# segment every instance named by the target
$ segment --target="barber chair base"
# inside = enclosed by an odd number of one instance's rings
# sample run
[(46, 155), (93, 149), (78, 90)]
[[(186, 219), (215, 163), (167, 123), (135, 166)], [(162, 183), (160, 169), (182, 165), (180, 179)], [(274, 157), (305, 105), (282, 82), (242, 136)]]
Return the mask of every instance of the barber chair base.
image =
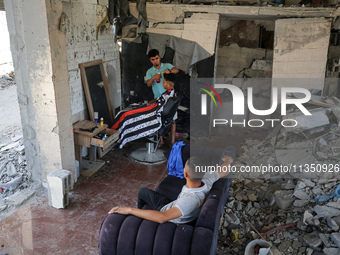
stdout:
[(159, 149), (158, 149), (154, 152), (153, 153), (153, 149), (148, 148), (148, 145), (147, 148), (141, 148), (131, 153), (130, 156), (131, 159), (136, 161), (142, 164), (151, 165), (155, 165), (164, 163), (166, 160), (165, 156), (164, 155), (164, 151)]

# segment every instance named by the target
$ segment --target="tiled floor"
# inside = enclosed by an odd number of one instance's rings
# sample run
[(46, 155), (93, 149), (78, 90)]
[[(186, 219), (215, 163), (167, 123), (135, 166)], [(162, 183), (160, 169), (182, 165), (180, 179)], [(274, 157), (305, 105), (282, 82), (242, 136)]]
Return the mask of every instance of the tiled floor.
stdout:
[(148, 166), (139, 164), (132, 161), (127, 157), (129, 153), (140, 146), (133, 144), (122, 150), (116, 148), (103, 157), (106, 163), (97, 173), (88, 179), (81, 177), (75, 185), (73, 190), (70, 193), (70, 205), (65, 209), (55, 209), (49, 206), (46, 194), (41, 194), (36, 197), (33, 202), (28, 205), (24, 206), (4, 220), (0, 222), (0, 254), (35, 254), (98, 254), (98, 233), (102, 219), (113, 206), (118, 205), (136, 206), (136, 199), (139, 188), (144, 187), (155, 189), (166, 174), (166, 163), (159, 165)]
[[(140, 143), (132, 143), (126, 145), (123, 150), (115, 148), (102, 158), (107, 162), (96, 174), (89, 178), (80, 177), (70, 193), (70, 205), (65, 209), (55, 209), (49, 206), (46, 191), (36, 196), (33, 202), (23, 207), (5, 219), (0, 222), (0, 254), (7, 254), (11, 255), (20, 254), (28, 255), (53, 254), (98, 254), (98, 233), (102, 220), (110, 209), (115, 205), (135, 206), (139, 188), (144, 187), (155, 189), (167, 173), (166, 163), (150, 166), (138, 164), (128, 158), (129, 153), (144, 145)], [(215, 146), (223, 148), (227, 145), (235, 145), (237, 154), (240, 153), (242, 143), (246, 137), (256, 138), (260, 134), (250, 130), (245, 133), (236, 132), (223, 139), (219, 136), (211, 139)], [(206, 140), (202, 140), (202, 144), (206, 144)], [(167, 149), (167, 144), (162, 148)]]

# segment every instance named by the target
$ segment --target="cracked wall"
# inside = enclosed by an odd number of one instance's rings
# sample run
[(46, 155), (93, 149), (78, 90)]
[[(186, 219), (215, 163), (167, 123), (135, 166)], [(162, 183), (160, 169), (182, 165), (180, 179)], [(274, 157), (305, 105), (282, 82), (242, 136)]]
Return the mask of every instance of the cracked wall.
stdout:
[[(65, 31), (66, 39), (67, 55), (70, 91), (72, 114), (72, 123), (88, 118), (88, 113), (85, 95), (82, 84), (80, 72), (78, 64), (94, 60), (103, 59), (105, 73), (108, 84), (109, 95), (112, 109), (118, 108), (121, 104), (121, 83), (119, 57), (119, 46), (115, 44), (113, 39), (112, 28), (108, 23), (105, 23), (106, 9), (108, 1), (102, 0), (97, 2), (97, 0), (68, 0), (63, 2), (65, 16), (63, 20), (63, 31)], [(103, 26), (99, 25), (103, 22)]]
[[(323, 18), (307, 18), (305, 19), (280, 19), (275, 22), (274, 54), (273, 59), (273, 70), (274, 86), (279, 87), (284, 86), (287, 82), (278, 80), (285, 78), (291, 78), (290, 83), (291, 86), (297, 86), (312, 89), (318, 89), (322, 90), (324, 87), (324, 82), (328, 50), (331, 25), (331, 22)], [(297, 84), (292, 84), (293, 82)]]

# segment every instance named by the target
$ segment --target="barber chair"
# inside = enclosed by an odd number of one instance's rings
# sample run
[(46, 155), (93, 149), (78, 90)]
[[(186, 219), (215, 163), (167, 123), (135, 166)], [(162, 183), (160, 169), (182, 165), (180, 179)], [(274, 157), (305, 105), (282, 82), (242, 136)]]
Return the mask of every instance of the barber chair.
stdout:
[(160, 141), (160, 136), (162, 136), (169, 131), (175, 114), (177, 110), (181, 100), (177, 97), (170, 97), (164, 106), (161, 115), (162, 126), (156, 133), (152, 135), (147, 138), (146, 148), (141, 148), (135, 151), (130, 154), (130, 158), (140, 163), (149, 165), (160, 164), (166, 161), (166, 157), (164, 155), (164, 151), (157, 148)]

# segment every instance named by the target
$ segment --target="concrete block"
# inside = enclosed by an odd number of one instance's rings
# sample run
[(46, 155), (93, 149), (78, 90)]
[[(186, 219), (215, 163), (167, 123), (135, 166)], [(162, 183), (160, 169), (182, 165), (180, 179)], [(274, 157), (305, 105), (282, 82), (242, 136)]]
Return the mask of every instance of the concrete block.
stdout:
[(333, 231), (337, 231), (339, 230), (339, 226), (334, 219), (330, 218), (327, 218), (327, 224)]
[[(317, 214), (317, 216), (322, 217), (333, 217), (340, 216), (340, 210), (338, 209), (326, 206), (315, 205), (314, 210)], [(340, 246), (339, 247), (340, 249)]]
[(289, 208), (293, 203), (295, 199), (291, 197), (291, 192), (289, 191), (279, 190), (274, 193), (274, 194), (276, 205), (280, 208), (284, 210), (285, 209)]
[(340, 234), (337, 232), (335, 232), (331, 234), (331, 239), (339, 249), (340, 247)]
[(58, 169), (47, 175), (48, 187), (49, 205), (55, 208), (65, 208), (69, 203), (69, 198), (68, 193), (72, 184), (71, 183), (71, 175), (70, 171), (66, 170)]
[(324, 255), (338, 255), (340, 250), (338, 249), (340, 248), (325, 248), (321, 251), (323, 251)]
[(303, 240), (307, 243), (309, 247), (313, 248), (317, 248), (318, 247), (323, 243), (320, 237), (319, 238), (319, 233), (315, 231), (314, 232), (304, 235)]

